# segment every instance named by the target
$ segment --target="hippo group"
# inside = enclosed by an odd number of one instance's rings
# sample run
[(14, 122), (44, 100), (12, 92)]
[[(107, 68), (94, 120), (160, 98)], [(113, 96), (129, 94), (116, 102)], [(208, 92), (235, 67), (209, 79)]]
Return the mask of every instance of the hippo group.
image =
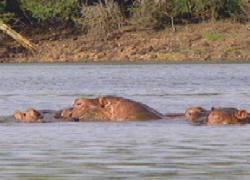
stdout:
[(215, 125), (237, 124), (249, 124), (250, 122), (250, 113), (245, 110), (239, 110), (235, 108), (226, 107), (222, 108), (221, 107), (219, 108), (213, 107), (209, 110), (207, 110), (201, 107), (194, 107), (186, 110), (185, 115), (186, 118), (191, 122), (195, 124)]
[(142, 121), (155, 120), (175, 118), (180, 117), (187, 118), (190, 122), (194, 124), (205, 125), (213, 125), (236, 124), (246, 124), (250, 123), (250, 114), (245, 110), (239, 110), (235, 108), (218, 108), (212, 107), (209, 111), (201, 107), (195, 107), (187, 109), (185, 113), (181, 113), (163, 114), (144, 104), (133, 100), (115, 96), (100, 96), (94, 99), (86, 98), (82, 98), (76, 99), (72, 106), (59, 111), (47, 110), (37, 110), (32, 108), (27, 110), (26, 112), (21, 112), (19, 111), (15, 112), (14, 117), (21, 122), (30, 123), (38, 123), (61, 122), (113, 122), (136, 121)]

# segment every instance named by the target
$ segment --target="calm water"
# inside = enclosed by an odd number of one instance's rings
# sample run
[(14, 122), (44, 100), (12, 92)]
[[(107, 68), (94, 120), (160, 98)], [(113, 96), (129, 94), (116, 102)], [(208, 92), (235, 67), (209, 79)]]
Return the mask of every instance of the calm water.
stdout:
[[(150, 122), (102, 123), (60, 123), (44, 124), (0, 123), (0, 179), (15, 180), (57, 180), (70, 179), (74, 180), (87, 179), (91, 180), (122, 179), (180, 179), (184, 180), (203, 179), (250, 179), (250, 126), (225, 126), (217, 127), (195, 126), (188, 124), (183, 118), (170, 121), (165, 120)], [(127, 97), (144, 103), (163, 113), (172, 112), (184, 112), (186, 108), (193, 106), (203, 106), (209, 108), (213, 106), (232, 106), (243, 109), (250, 109), (250, 64), (173, 65), (94, 65), (74, 64), (68, 65), (42, 64), (8, 65), (1, 64), (0, 69), (0, 120), (4, 119), (17, 110), (24, 110), (30, 107), (41, 109), (58, 109), (70, 106), (76, 97), (95, 97), (99, 95), (115, 95)]]

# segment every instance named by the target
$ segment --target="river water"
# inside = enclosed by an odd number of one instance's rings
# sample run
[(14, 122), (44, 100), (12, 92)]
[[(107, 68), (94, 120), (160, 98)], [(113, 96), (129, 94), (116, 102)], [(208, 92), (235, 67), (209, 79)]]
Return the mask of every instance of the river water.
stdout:
[[(191, 125), (185, 119), (181, 119), (143, 122), (103, 123), (67, 123), (33, 124), (6, 122), (0, 124), (0, 179), (15, 180), (78, 180), (82, 179), (91, 180), (102, 180), (111, 179), (115, 180), (154, 179), (179, 179), (183, 180), (206, 179), (242, 179), (250, 179), (250, 125), (242, 126), (222, 126), (212, 127)], [(39, 109), (59, 109), (70, 106), (77, 97), (96, 97), (100, 95), (115, 95), (133, 99), (144, 103), (163, 113), (184, 112), (188, 107), (201, 106), (208, 108), (212, 106), (231, 106), (242, 109), (250, 109), (250, 64), (175, 64), (117, 65), (77, 64), (0, 64), (0, 120), (6, 119), (17, 110), (25, 110), (31, 107)]]

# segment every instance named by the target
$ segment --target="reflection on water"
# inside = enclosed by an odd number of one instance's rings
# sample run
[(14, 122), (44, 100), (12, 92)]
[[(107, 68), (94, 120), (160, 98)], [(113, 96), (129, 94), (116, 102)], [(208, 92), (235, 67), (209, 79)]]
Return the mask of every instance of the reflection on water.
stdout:
[(182, 112), (190, 106), (232, 106), (240, 108), (249, 108), (250, 88), (250, 75), (249, 71), (250, 65), (243, 64), (235, 65), (151, 65), (87, 65), (79, 64), (75, 65), (32, 64), (28, 65), (1, 65), (0, 70), (0, 127), (0, 179), (15, 179), (19, 180), (36, 179), (52, 180), (56, 179), (89, 179), (93, 180), (114, 179), (191, 179), (250, 179), (250, 126), (224, 126), (216, 127), (192, 126), (183, 119), (170, 120), (162, 120), (151, 122), (101, 123), (68, 123), (34, 124), (10, 123), (5, 121), (13, 118), (7, 116), (18, 110), (24, 110), (30, 107), (41, 109), (58, 109), (69, 106), (75, 98), (82, 96), (92, 97), (108, 94), (122, 96), (143, 102), (163, 113), (170, 112)]

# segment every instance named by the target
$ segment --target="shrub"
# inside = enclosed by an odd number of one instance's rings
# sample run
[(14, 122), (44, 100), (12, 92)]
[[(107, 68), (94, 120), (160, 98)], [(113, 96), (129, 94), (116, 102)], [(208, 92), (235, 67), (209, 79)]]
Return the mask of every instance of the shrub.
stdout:
[(13, 20), (14, 14), (12, 13), (10, 13), (6, 11), (6, 1), (0, 1), (0, 20), (4, 22), (9, 22), (12, 18)]
[(242, 5), (243, 1), (241, 0), (173, 0), (173, 12), (175, 16), (182, 17), (199, 17), (203, 19), (217, 19), (231, 17), (238, 17), (242, 14), (244, 10)]
[(103, 35), (113, 31), (114, 30), (120, 29), (125, 23), (125, 18), (120, 8), (117, 3), (113, 0), (106, 0), (103, 2), (99, 1), (95, 6), (86, 6), (84, 5), (82, 9), (82, 14), (83, 18), (81, 22), (83, 25), (87, 26), (87, 29), (88, 33), (95, 34)]
[(4, 13), (5, 9), (5, 1), (0, 1), (0, 12), (1, 14)]
[(152, 26), (156, 28), (158, 28), (164, 26), (170, 22), (171, 13), (170, 9), (171, 5), (172, 4), (167, 1), (145, 0), (142, 1), (140, 0), (137, 0), (133, 8), (130, 8), (130, 10), (133, 15), (132, 19), (132, 23), (133, 23), (144, 26)]
[(79, 6), (78, 0), (31, 0), (23, 0), (22, 8), (26, 11), (27, 11), (31, 12), (31, 16), (41, 22), (42, 21), (44, 21), (52, 19), (56, 17), (60, 17), (66, 19), (70, 19), (74, 17), (77, 14)]
[(198, 21), (211, 19), (213, 20), (232, 17), (233, 18), (241, 18), (244, 13), (243, 0), (137, 0), (134, 6), (130, 9), (133, 14), (132, 20), (136, 23), (140, 25), (157, 27), (158, 26), (163, 26), (170, 23), (171, 18), (176, 20), (174, 22), (182, 22), (187, 20), (191, 21), (195, 20)]

